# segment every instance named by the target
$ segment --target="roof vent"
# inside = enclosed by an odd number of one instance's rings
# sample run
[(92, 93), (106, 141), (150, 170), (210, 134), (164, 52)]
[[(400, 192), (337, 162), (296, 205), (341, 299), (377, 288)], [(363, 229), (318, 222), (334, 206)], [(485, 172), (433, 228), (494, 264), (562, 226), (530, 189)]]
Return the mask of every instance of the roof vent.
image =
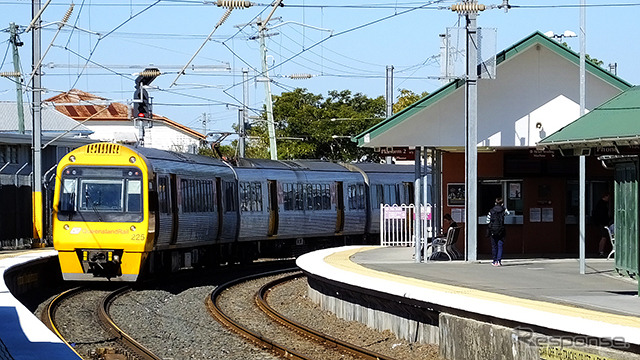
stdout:
[(87, 154), (119, 154), (120, 152), (120, 145), (108, 143), (99, 143), (95, 144), (89, 144), (87, 147)]

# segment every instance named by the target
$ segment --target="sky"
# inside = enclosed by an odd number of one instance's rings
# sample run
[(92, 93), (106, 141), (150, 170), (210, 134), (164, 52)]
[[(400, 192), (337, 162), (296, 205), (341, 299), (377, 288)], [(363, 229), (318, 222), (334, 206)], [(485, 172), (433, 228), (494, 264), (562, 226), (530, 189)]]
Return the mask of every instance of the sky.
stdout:
[[(225, 22), (219, 23), (228, 9), (217, 6), (215, 1), (173, 0), (76, 0), (67, 23), (60, 28), (60, 22), (72, 3), (68, 1), (52, 0), (42, 14), (43, 100), (74, 88), (112, 100), (126, 103), (132, 101), (136, 74), (148, 66), (158, 67), (163, 74), (152, 82), (148, 91), (153, 100), (153, 112), (202, 132), (232, 132), (243, 100), (243, 68), (249, 73), (248, 88), (250, 116), (258, 116), (262, 110), (265, 98), (257, 20), (266, 18), (272, 10), (271, 2), (253, 2), (251, 7), (231, 10)], [(455, 1), (445, 1), (286, 0), (275, 11), (266, 31), (267, 60), (273, 95), (299, 88), (325, 96), (332, 90), (347, 90), (372, 97), (385, 96), (386, 66), (394, 66), (394, 98), (404, 89), (417, 93), (432, 92), (440, 87), (440, 35), (450, 28), (464, 25), (464, 18), (448, 9)], [(637, 40), (640, 28), (640, 0), (586, 0), (586, 52), (592, 57), (603, 61), (606, 69), (610, 63), (617, 63), (617, 75), (632, 84), (640, 84), (640, 46)], [(511, 9), (507, 12), (492, 6), (502, 5), (502, 0), (481, 3), (488, 7), (477, 18), (477, 26), (496, 29), (495, 51), (499, 52), (536, 31), (562, 33), (566, 30), (579, 34), (581, 0), (510, 0)], [(21, 70), (28, 80), (32, 67), (32, 32), (24, 32), (31, 21), (31, 0), (0, 0), (0, 49), (2, 56), (0, 72), (14, 71), (8, 28), (12, 22), (19, 26), (19, 38), (24, 44), (19, 50)], [(0, 76), (0, 101), (16, 101), (15, 82)], [(573, 50), (579, 51), (580, 43), (578, 37), (563, 39)], [(178, 73), (196, 53), (190, 67), (178, 78)], [(291, 79), (292, 75), (311, 75), (307, 79)], [(28, 102), (32, 95), (25, 91), (24, 98)]]

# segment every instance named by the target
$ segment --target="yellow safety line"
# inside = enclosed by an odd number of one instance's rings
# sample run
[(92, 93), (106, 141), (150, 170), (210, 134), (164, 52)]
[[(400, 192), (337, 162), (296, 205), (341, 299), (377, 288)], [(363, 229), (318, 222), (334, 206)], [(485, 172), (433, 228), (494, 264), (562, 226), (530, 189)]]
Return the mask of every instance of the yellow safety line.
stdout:
[(326, 263), (339, 269), (363, 275), (392, 281), (403, 284), (416, 286), (446, 293), (468, 296), (478, 299), (520, 306), (535, 310), (561, 315), (576, 317), (618, 325), (640, 328), (640, 318), (636, 317), (607, 313), (572, 306), (527, 299), (463, 287), (406, 277), (370, 269), (351, 261), (350, 257), (359, 252), (376, 249), (380, 247), (360, 247), (334, 253), (323, 258)]

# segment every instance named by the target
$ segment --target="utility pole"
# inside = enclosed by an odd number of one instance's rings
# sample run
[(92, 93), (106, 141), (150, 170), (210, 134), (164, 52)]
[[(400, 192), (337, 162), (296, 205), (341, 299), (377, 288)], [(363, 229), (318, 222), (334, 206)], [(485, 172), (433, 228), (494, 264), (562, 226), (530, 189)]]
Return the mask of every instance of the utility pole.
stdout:
[(207, 117), (207, 113), (203, 113), (202, 116), (203, 116), (202, 125), (203, 123), (204, 134), (206, 137), (207, 131), (207, 124), (208, 120)]
[[(585, 274), (586, 270), (586, 224), (586, 158), (582, 154), (579, 158), (579, 221), (579, 268), (580, 274)], [(580, 80), (579, 90), (580, 100), (580, 116), (584, 116), (586, 109), (586, 88), (585, 84), (586, 64), (586, 0), (581, 0), (580, 15), (580, 29), (579, 33), (580, 39), (580, 72), (579, 76)]]
[(248, 78), (248, 69), (244, 68), (246, 69), (242, 69), (243, 75), (243, 106), (241, 114), (239, 121), (238, 129), (239, 133), (239, 140), (238, 144), (239, 148), (239, 157), (244, 158), (246, 146), (245, 142), (246, 134), (246, 129), (245, 127), (248, 121), (248, 103), (249, 99)]
[(41, 21), (40, 17), (41, 11), (41, 2), (38, 0), (33, 0), (32, 5), (33, 26), (32, 39), (32, 97), (33, 101), (32, 112), (32, 153), (33, 169), (32, 198), (34, 235), (34, 239), (41, 240), (43, 236), (43, 213), (42, 190), (42, 167), (41, 148), (42, 144), (41, 133), (41, 122), (42, 118), (41, 109), (41, 74), (40, 70), (41, 56)]
[(466, 70), (465, 93), (465, 136), (466, 140), (465, 147), (465, 165), (466, 169), (465, 186), (465, 215), (466, 227), (465, 232), (466, 242), (465, 246), (466, 256), (466, 261), (477, 261), (477, 140), (477, 83), (478, 79), (477, 58), (477, 47), (478, 42), (476, 21), (478, 12), (485, 10), (485, 5), (479, 4), (474, 0), (467, 0), (462, 3), (453, 5), (451, 9), (461, 14), (465, 14), (466, 20)]
[(271, 87), (267, 63), (267, 51), (265, 41), (266, 23), (268, 19), (263, 22), (259, 19), (258, 20), (260, 29), (259, 30), (259, 35), (261, 56), (262, 72), (265, 78), (264, 82), (265, 84), (265, 101), (267, 122), (271, 160), (278, 160), (275, 132), (275, 127), (273, 113), (273, 109)]
[(393, 65), (387, 65), (386, 70), (386, 117), (388, 118), (393, 115), (393, 72), (394, 68)]
[(20, 40), (17, 33), (18, 27), (13, 21), (10, 25), (10, 41), (12, 45), (13, 53), (13, 62), (16, 79), (17, 112), (18, 116), (18, 129), (20, 134), (25, 134), (24, 119), (24, 113), (22, 91), (22, 77), (20, 73), (20, 60), (18, 48), (24, 44)]

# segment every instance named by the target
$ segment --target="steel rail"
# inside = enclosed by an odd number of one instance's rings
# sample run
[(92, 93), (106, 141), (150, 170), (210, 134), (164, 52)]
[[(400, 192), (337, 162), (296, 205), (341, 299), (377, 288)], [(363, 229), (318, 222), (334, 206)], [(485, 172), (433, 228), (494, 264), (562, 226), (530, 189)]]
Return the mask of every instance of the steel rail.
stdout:
[(292, 350), (283, 345), (276, 343), (249, 329), (236, 322), (223, 312), (218, 303), (218, 300), (222, 292), (238, 284), (262, 277), (279, 274), (285, 272), (296, 271), (297, 269), (293, 269), (279, 270), (271, 272), (251, 275), (246, 277), (239, 278), (218, 286), (206, 300), (207, 307), (214, 318), (224, 325), (243, 336), (259, 344), (281, 356), (291, 359), (306, 360), (312, 360), (306, 356)]
[(393, 358), (366, 349), (351, 343), (346, 342), (301, 324), (288, 318), (271, 307), (267, 301), (267, 296), (270, 291), (277, 286), (300, 277), (304, 277), (303, 273), (296, 273), (272, 281), (266, 284), (259, 289), (256, 295), (256, 302), (259, 308), (276, 321), (293, 330), (322, 343), (328, 344), (344, 350), (358, 357), (373, 360), (393, 360)]
[(104, 297), (98, 311), (98, 315), (102, 323), (105, 327), (107, 331), (113, 333), (126, 349), (130, 351), (135, 358), (143, 360), (161, 360), (162, 358), (158, 356), (138, 342), (119, 328), (111, 318), (109, 314), (109, 309), (113, 301), (119, 296), (126, 292), (131, 291), (130, 286), (125, 286), (110, 293)]
[(57, 326), (55, 320), (55, 313), (61, 302), (70, 297), (76, 294), (88, 290), (84, 287), (77, 287), (66, 290), (59, 294), (49, 302), (45, 309), (41, 314), (41, 321), (53, 332), (73, 351), (81, 358), (82, 357), (67, 341), (62, 335)]

